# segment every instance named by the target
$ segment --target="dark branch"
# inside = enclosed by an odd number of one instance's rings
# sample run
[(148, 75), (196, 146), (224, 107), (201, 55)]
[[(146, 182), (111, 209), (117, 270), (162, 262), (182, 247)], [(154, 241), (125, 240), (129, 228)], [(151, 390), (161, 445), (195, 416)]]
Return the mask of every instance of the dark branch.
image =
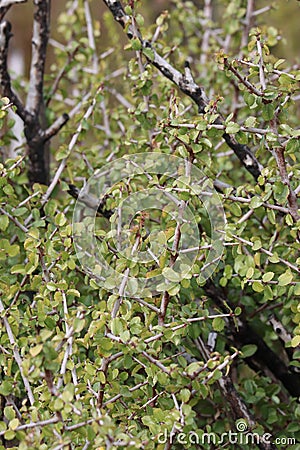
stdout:
[(69, 115), (65, 113), (57, 119), (55, 121), (49, 128), (44, 131), (43, 135), (44, 141), (50, 140), (51, 138), (57, 134), (62, 127), (66, 124), (69, 119)]
[[(224, 376), (218, 380), (221, 389), (224, 396), (229, 403), (231, 412), (233, 417), (232, 417), (235, 421), (241, 418), (245, 418), (250, 428), (251, 429), (255, 428), (257, 424), (254, 418), (248, 409), (248, 408), (236, 390), (232, 381), (229, 376)], [(260, 437), (258, 444), (259, 449), (264, 450), (276, 450), (277, 447), (274, 444), (266, 442), (263, 438)]]
[[(199, 113), (204, 113), (208, 102), (203, 91), (193, 78), (188, 63), (185, 66), (185, 74), (183, 74), (176, 69), (162, 57), (158, 54), (149, 41), (143, 39), (139, 32), (132, 25), (130, 16), (126, 15), (120, 0), (103, 0), (112, 13), (115, 19), (125, 30), (129, 39), (135, 37), (139, 39), (144, 49), (151, 49), (151, 57), (146, 54), (145, 55), (149, 63), (156, 67), (162, 74), (176, 85), (179, 89), (193, 100), (197, 104)], [(231, 148), (247, 170), (256, 180), (260, 174), (261, 166), (256, 158), (247, 146), (238, 143), (233, 135), (225, 133), (223, 136), (227, 145)], [(216, 123), (223, 123), (220, 118)]]
[[(239, 329), (237, 330), (234, 323), (229, 324), (233, 342), (233, 345), (238, 348), (248, 344), (253, 344), (257, 346), (257, 351), (253, 356), (246, 359), (247, 362), (252, 369), (256, 371), (263, 371), (267, 367), (277, 379), (281, 381), (283, 385), (292, 396), (297, 397), (300, 395), (300, 381), (299, 374), (292, 372), (275, 352), (264, 342), (263, 338), (258, 335), (247, 321), (246, 317), (240, 316), (240, 320)], [(211, 298), (218, 308), (225, 312), (229, 311), (224, 304), (229, 305), (233, 310), (234, 307), (221, 288), (214, 285), (212, 281), (208, 280), (204, 287), (205, 292), (208, 297)]]
[(260, 176), (262, 167), (247, 145), (238, 143), (235, 138), (233, 134), (223, 133), (223, 137), (228, 146), (231, 148), (247, 170), (256, 180)]
[(105, 205), (106, 197), (102, 199), (98, 199), (88, 194), (87, 194), (82, 190), (80, 191), (75, 185), (71, 184), (69, 184), (69, 188), (68, 193), (74, 198), (88, 207), (94, 210), (99, 214), (103, 216), (108, 219), (112, 216), (113, 212), (105, 209)]
[(17, 95), (13, 91), (11, 85), (11, 81), (8, 70), (7, 66), (8, 50), (9, 40), (12, 36), (11, 29), (11, 24), (7, 21), (3, 21), (0, 25), (0, 79), (1, 95), (8, 97), (11, 102), (16, 106), (18, 115), (25, 121), (27, 116), (26, 112), (20, 100)]
[[(30, 184), (37, 183), (48, 184), (50, 179), (49, 156), (49, 142), (52, 137), (57, 134), (68, 120), (69, 116), (65, 114), (55, 120), (51, 126), (47, 127), (43, 89), (46, 54), (49, 34), (50, 14), (50, 8), (51, 0), (36, 0), (34, 16), (32, 46), (32, 53), (29, 86), (26, 107), (12, 90), (10, 76), (8, 70), (7, 63), (9, 40), (12, 35), (10, 23), (6, 21), (0, 22), (0, 81), (1, 95), (6, 96), (17, 107), (17, 113), (24, 122), (24, 133), (27, 141), (29, 161), (28, 175)], [(0, 0), (0, 13), (2, 19), (10, 6), (16, 3), (20, 3), (27, 0)]]
[[(251, 413), (248, 407), (236, 389), (230, 375), (225, 373), (224, 368), (222, 372), (223, 373), (222, 377), (218, 379), (218, 383), (223, 396), (227, 400), (230, 410), (230, 418), (235, 421), (241, 418), (245, 418), (249, 427), (249, 431), (255, 428), (257, 424), (255, 419)], [(209, 351), (207, 345), (205, 345), (200, 336), (194, 340), (195, 344), (201, 355), (206, 362), (214, 356)], [(275, 446), (266, 442), (261, 437), (257, 443), (260, 450), (276, 450)]]
[(6, 7), (1, 6), (0, 9), (0, 22), (2, 22), (6, 14), (10, 8), (10, 6), (4, 6)]

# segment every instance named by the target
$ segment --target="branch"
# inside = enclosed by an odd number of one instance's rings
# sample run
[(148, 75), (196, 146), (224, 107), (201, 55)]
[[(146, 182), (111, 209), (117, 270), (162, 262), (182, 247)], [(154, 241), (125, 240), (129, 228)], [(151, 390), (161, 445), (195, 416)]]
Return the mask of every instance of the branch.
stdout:
[[(171, 255), (169, 267), (172, 268), (174, 265), (178, 256), (180, 239), (181, 237), (181, 224), (182, 223), (178, 222), (177, 223), (174, 235), (174, 239), (172, 249), (172, 255)], [(158, 317), (158, 324), (162, 326), (164, 323), (168, 305), (170, 300), (170, 296), (168, 292), (166, 291), (165, 291), (162, 297), (159, 316)], [(179, 207), (179, 219), (182, 219), (182, 216), (183, 212), (187, 205), (186, 203), (182, 201)], [(188, 175), (187, 172), (186, 175)]]
[(8, 50), (9, 40), (12, 36), (11, 29), (11, 24), (7, 21), (3, 21), (0, 25), (0, 77), (1, 95), (8, 97), (11, 102), (16, 106), (18, 115), (20, 116), (23, 121), (25, 121), (27, 116), (26, 112), (20, 100), (17, 95), (13, 91), (11, 85), (11, 80), (9, 75), (7, 66)]
[(36, 8), (34, 14), (33, 34), (32, 43), (32, 54), (30, 72), (30, 77), (28, 94), (26, 104), (26, 110), (33, 114), (37, 118), (44, 101), (43, 96), (43, 87), (46, 53), (49, 34), (50, 10), (50, 0), (36, 0), (35, 2)]
[[(183, 74), (176, 69), (162, 57), (158, 54), (149, 41), (143, 39), (140, 33), (133, 27), (131, 18), (126, 14), (120, 1), (118, 0), (103, 0), (106, 5), (110, 10), (114, 18), (126, 31), (128, 38), (131, 39), (134, 37), (139, 39), (144, 50), (151, 50), (151, 58), (148, 53), (145, 56), (149, 63), (158, 69), (164, 76), (175, 84), (180, 90), (194, 101), (198, 107), (199, 113), (203, 114), (208, 103), (205, 94), (198, 84), (194, 82), (188, 63), (185, 66), (185, 73)], [(256, 180), (260, 174), (262, 167), (256, 158), (247, 146), (238, 143), (233, 135), (225, 133), (223, 136), (227, 145), (231, 148), (247, 170)], [(222, 124), (223, 119), (217, 119), (216, 123)]]
[(26, 0), (1, 0), (1, 4), (0, 8), (7, 7), (9, 7), (13, 5), (14, 4), (20, 3), (24, 3), (28, 1)]
[(274, 151), (276, 161), (280, 174), (283, 185), (284, 183), (288, 188), (289, 192), (287, 200), (288, 200), (288, 209), (292, 217), (294, 222), (298, 221), (300, 217), (298, 212), (298, 208), (297, 197), (294, 191), (291, 186), (289, 178), (287, 171), (286, 163), (284, 155), (284, 148), (281, 146), (275, 148)]
[(20, 3), (24, 3), (28, 0), (0, 0), (0, 23), (12, 5)]
[[(224, 396), (229, 403), (231, 412), (235, 421), (241, 418), (245, 418), (250, 428), (251, 429), (255, 428), (257, 424), (256, 421), (248, 409), (242, 398), (241, 398), (236, 390), (232, 381), (229, 376), (222, 376), (218, 381), (219, 385)], [(258, 446), (261, 450), (276, 450), (277, 447), (272, 443), (265, 442), (265, 441), (260, 435), (259, 439)]]
[(1, 6), (0, 9), (0, 21), (1, 23), (4, 18), (6, 14), (10, 8), (10, 6)]
[(271, 103), (272, 101), (273, 100), (268, 100), (264, 98), (265, 93), (264, 92), (259, 90), (251, 83), (247, 80), (247, 78), (242, 76), (235, 68), (232, 64), (233, 63), (229, 63), (227, 58), (224, 58), (224, 66), (235, 75), (242, 84), (252, 93), (259, 97), (263, 97), (265, 103)]
[(254, 8), (254, 0), (247, 0), (247, 7), (245, 19), (241, 41), (241, 49), (240, 54), (242, 53), (242, 49), (246, 46), (248, 42), (249, 34), (251, 27), (252, 20)]
[(71, 184), (69, 184), (69, 188), (68, 193), (74, 198), (84, 204), (88, 207), (92, 209), (97, 211), (97, 213), (103, 216), (108, 219), (112, 216), (113, 212), (109, 210), (105, 210), (104, 208), (105, 204), (105, 198), (103, 199), (98, 199), (95, 197), (90, 196), (92, 195), (86, 195), (85, 192), (81, 193), (81, 192), (75, 185)]
[[(44, 97), (43, 88), (46, 53), (49, 33), (50, 11), (50, 4), (51, 0), (37, 0), (34, 2), (36, 6), (34, 16), (31, 63), (29, 89), (25, 107), (19, 98), (13, 91), (7, 65), (8, 50), (9, 40), (11, 36), (11, 26), (9, 22), (5, 21), (0, 24), (0, 78), (1, 94), (7, 97), (17, 107), (17, 113), (24, 122), (24, 131), (28, 147), (29, 164), (28, 173), (30, 184), (36, 183), (48, 184), (50, 176), (49, 163), (49, 140), (64, 126), (68, 119), (68, 115), (64, 114), (60, 117), (47, 129), (46, 123)], [(5, 7), (4, 10), (0, 6), (0, 13), (2, 17), (11, 4), (19, 2), (17, 1), (6, 1), (4, 6), (2, 1), (1, 6)]]
[[(237, 331), (235, 324), (229, 320), (229, 325), (231, 329), (233, 344), (235, 347), (240, 348), (244, 345), (253, 344), (257, 346), (257, 350), (255, 354), (247, 359), (249, 365), (253, 370), (258, 371), (264, 370), (266, 366), (282, 384), (291, 395), (297, 397), (300, 395), (300, 383), (299, 374), (292, 373), (286, 365), (280, 358), (277, 353), (274, 352), (255, 331), (247, 321), (246, 317), (240, 316), (239, 319), (239, 328)], [(221, 288), (216, 286), (211, 280), (208, 280), (204, 287), (205, 294), (212, 299), (216, 306), (223, 311), (228, 312), (228, 308), (225, 307), (226, 303), (232, 310), (234, 307)]]
[(203, 13), (205, 19), (204, 20), (204, 31), (202, 39), (200, 62), (200, 63), (203, 67), (206, 64), (208, 56), (209, 45), (209, 41), (211, 33), (211, 26), (210, 24), (212, 20), (213, 14), (213, 9), (212, 0), (205, 0), (204, 2)]
[[(34, 422), (26, 423), (28, 424), (23, 424), (14, 429), (16, 430), (15, 431), (27, 430), (28, 429), (42, 427), (59, 422), (59, 420), (57, 416), (56, 416), (54, 417), (53, 417), (43, 421)], [(0, 431), (0, 436), (3, 436), (6, 432), (8, 430), (2, 430), (4, 431)]]
[(63, 126), (67, 123), (69, 119), (69, 115), (65, 113), (62, 116), (58, 117), (55, 121), (49, 128), (44, 131), (43, 136), (44, 141), (50, 140), (53, 137), (58, 133)]
[(0, 212), (5, 215), (20, 229), (25, 233), (28, 233), (29, 230), (23, 225), (14, 217), (9, 213), (6, 211), (1, 207), (0, 208)]
[[(255, 419), (249, 410), (248, 407), (237, 391), (229, 375), (224, 374), (223, 370), (223, 376), (217, 380), (220, 387), (222, 394), (227, 401), (229, 405), (230, 409), (231, 417), (235, 421), (241, 418), (245, 418), (249, 426), (250, 430), (256, 427), (257, 424)], [(206, 363), (211, 360), (215, 357), (208, 350), (200, 336), (194, 341), (199, 351), (203, 358)], [(259, 438), (258, 447), (262, 450), (276, 450), (276, 447), (271, 444), (266, 443)], [(237, 352), (231, 356), (229, 360), (225, 360), (223, 364), (215, 368), (220, 370), (228, 364), (237, 354)], [(212, 377), (213, 372), (208, 376)], [(209, 380), (207, 378), (205, 381)]]
[(22, 361), (18, 347), (18, 345), (16, 341), (11, 328), (8, 320), (6, 316), (5, 315), (5, 311), (4, 306), (1, 300), (0, 301), (0, 312), (2, 315), (2, 320), (6, 330), (10, 343), (12, 347), (15, 360), (19, 368), (20, 374), (22, 378), (26, 392), (27, 392), (28, 397), (31, 407), (34, 403), (34, 398), (32, 390), (28, 380), (24, 373), (22, 365)]

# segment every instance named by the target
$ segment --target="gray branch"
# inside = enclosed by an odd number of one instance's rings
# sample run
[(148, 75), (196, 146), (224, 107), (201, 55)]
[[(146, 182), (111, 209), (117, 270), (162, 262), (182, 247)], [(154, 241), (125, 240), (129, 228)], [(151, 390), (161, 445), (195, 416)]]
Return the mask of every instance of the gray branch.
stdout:
[(48, 141), (49, 140), (58, 133), (61, 128), (66, 124), (69, 119), (69, 115), (65, 113), (62, 116), (58, 117), (52, 125), (44, 131), (43, 136), (44, 141)]

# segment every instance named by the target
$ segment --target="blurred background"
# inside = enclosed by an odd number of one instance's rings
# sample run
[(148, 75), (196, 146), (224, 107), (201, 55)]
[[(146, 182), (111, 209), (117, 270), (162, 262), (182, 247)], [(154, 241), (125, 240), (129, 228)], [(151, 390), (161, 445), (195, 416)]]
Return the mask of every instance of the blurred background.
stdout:
[[(278, 57), (287, 59), (290, 63), (294, 63), (299, 57), (299, 41), (300, 33), (299, 24), (300, 2), (297, 0), (282, 0), (275, 2), (263, 0), (255, 2), (255, 9), (262, 8), (273, 3), (274, 8), (262, 15), (262, 19), (280, 30), (283, 38), (276, 47), (275, 52)], [(28, 1), (27, 3), (18, 5), (12, 7), (7, 17), (12, 23), (14, 36), (11, 41), (10, 54), (10, 67), (18, 74), (24, 74), (28, 73), (31, 44), (31, 36), (33, 1)], [(176, 2), (169, 0), (141, 0), (139, 3), (139, 8), (142, 12), (147, 24), (152, 23), (159, 14), (164, 10), (174, 8)], [(54, 0), (52, 3), (52, 22), (51, 37), (60, 40), (61, 36), (57, 35), (55, 24), (58, 14), (64, 10), (67, 0)], [(92, 0), (91, 5), (93, 18), (100, 21), (103, 26), (102, 16), (107, 9), (102, 0)], [(48, 59), (48, 64), (51, 64), (52, 55), (51, 46), (49, 46)], [(221, 2), (217, 0), (212, 1), (214, 7), (221, 8)], [(204, 2), (200, 0), (194, 0), (194, 3), (201, 8)], [(102, 34), (104, 48), (107, 43), (105, 40), (105, 33)]]

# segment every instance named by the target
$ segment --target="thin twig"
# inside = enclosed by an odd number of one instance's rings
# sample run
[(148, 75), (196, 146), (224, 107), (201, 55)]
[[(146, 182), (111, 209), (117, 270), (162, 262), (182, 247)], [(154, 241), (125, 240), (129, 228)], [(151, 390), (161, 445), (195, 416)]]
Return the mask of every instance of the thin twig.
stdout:
[[(264, 97), (264, 92), (261, 91), (256, 88), (253, 84), (248, 81), (246, 77), (242, 76), (238, 71), (232, 64), (233, 63), (229, 63), (227, 58), (224, 58), (224, 64), (227, 69), (232, 72), (245, 87), (252, 93), (258, 96), (259, 97)], [(264, 99), (264, 100), (269, 103), (272, 101)]]
[(2, 302), (0, 298), (0, 312), (2, 315), (2, 320), (4, 324), (9, 340), (10, 344), (11, 344), (14, 356), (14, 358), (19, 368), (20, 374), (22, 378), (24, 385), (25, 389), (27, 393), (30, 404), (33, 406), (35, 400), (34, 399), (33, 393), (28, 379), (25, 375), (23, 370), (22, 361), (17, 343), (14, 336), (8, 320), (6, 316), (6, 314), (3, 303)]
[(25, 233), (29, 232), (28, 231), (28, 228), (27, 228), (23, 225), (14, 217), (4, 209), (1, 206), (0, 208), (0, 212), (5, 215), (19, 228)]
[(203, 67), (206, 64), (208, 55), (209, 45), (209, 41), (211, 33), (211, 30), (210, 23), (212, 19), (212, 0), (205, 0), (204, 4), (203, 13), (205, 19), (203, 22), (204, 32), (203, 34), (201, 48), (200, 63)]
[(261, 44), (260, 37), (261, 36), (257, 35), (257, 48), (259, 56), (259, 75), (261, 87), (263, 91), (266, 89), (266, 85), (264, 73), (264, 64), (263, 59), (262, 48)]
[(241, 55), (243, 48), (246, 47), (247, 43), (248, 43), (249, 35), (250, 30), (252, 21), (254, 6), (254, 0), (247, 0), (247, 7), (245, 19), (242, 36), (241, 39), (241, 43), (240, 48), (241, 46), (240, 55)]
[(90, 9), (88, 0), (84, 0), (84, 9), (87, 28), (87, 33), (88, 37), (89, 45), (93, 52), (92, 55), (93, 67), (93, 71), (95, 75), (98, 71), (98, 56), (97, 54), (95, 41), (94, 34), (93, 24)]
[(44, 104), (43, 91), (44, 74), (46, 58), (46, 52), (49, 36), (50, 14), (50, 0), (35, 0), (35, 5), (32, 42), (32, 52), (30, 72), (30, 77), (28, 93), (26, 104), (26, 110), (36, 117), (39, 113)]

